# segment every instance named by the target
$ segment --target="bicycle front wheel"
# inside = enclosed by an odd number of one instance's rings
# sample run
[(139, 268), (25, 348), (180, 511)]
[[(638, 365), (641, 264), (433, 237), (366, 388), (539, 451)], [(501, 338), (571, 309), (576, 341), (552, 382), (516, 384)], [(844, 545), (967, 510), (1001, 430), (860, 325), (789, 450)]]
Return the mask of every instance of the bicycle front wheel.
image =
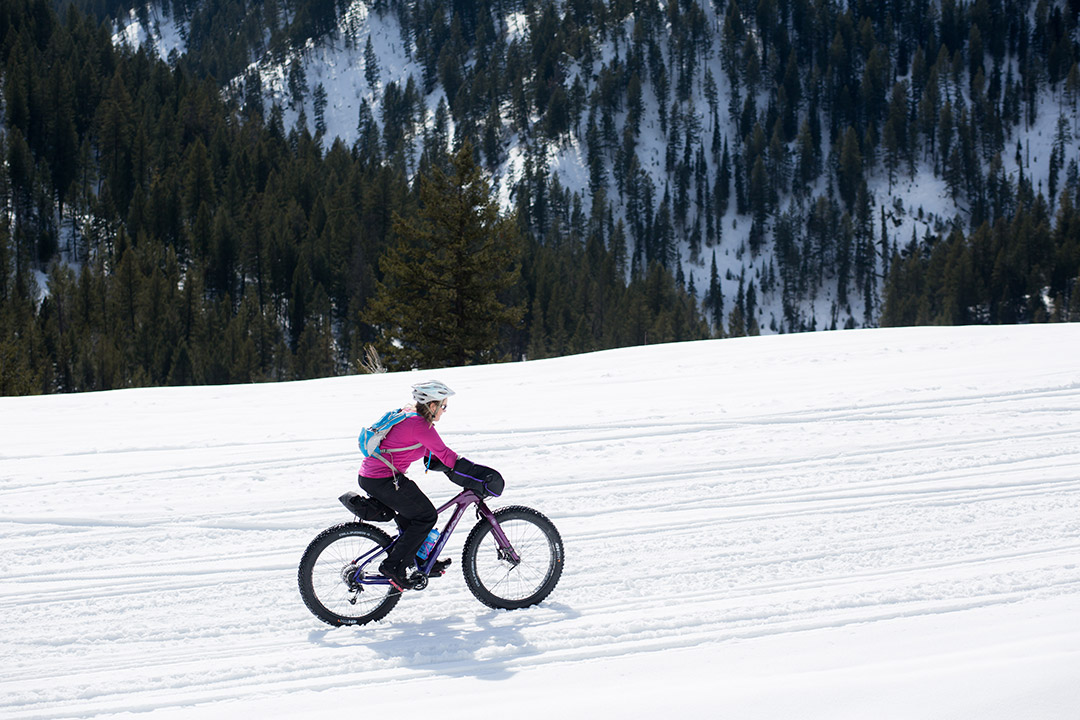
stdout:
[(466, 583), (476, 598), (489, 607), (497, 609), (519, 609), (537, 604), (547, 597), (559, 581), (563, 566), (563, 544), (558, 531), (552, 522), (540, 512), (526, 507), (514, 506), (494, 511), (495, 517), (521, 562), (514, 564), (498, 545), (490, 524), (482, 519), (472, 530), (465, 543), (463, 555), (463, 571)]
[[(331, 625), (361, 625), (384, 618), (400, 599), (400, 594), (389, 585), (361, 583), (359, 561), (370, 560), (390, 544), (391, 539), (384, 531), (366, 524), (353, 522), (332, 527), (322, 532), (309, 544), (302, 557), (298, 572), (299, 590), (304, 603), (317, 618)], [(368, 565), (374, 569), (379, 564), (376, 560)]]

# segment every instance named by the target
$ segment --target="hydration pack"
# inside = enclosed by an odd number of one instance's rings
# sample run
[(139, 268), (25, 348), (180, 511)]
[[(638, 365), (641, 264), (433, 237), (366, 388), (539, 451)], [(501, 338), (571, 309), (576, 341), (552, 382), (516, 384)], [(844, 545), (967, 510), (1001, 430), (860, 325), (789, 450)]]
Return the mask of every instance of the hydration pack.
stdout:
[(358, 445), (361, 452), (365, 457), (373, 457), (379, 459), (389, 467), (396, 471), (383, 453), (410, 450), (422, 447), (419, 443), (408, 447), (381, 449), (381, 444), (392, 427), (409, 417), (418, 414), (402, 409), (388, 411), (377, 421), (370, 426), (363, 429), (358, 438)]

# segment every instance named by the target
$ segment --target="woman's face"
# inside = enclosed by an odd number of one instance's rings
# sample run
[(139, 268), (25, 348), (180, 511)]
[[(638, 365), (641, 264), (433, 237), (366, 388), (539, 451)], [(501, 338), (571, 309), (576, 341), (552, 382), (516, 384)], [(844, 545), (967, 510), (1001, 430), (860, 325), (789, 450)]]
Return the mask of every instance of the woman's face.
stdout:
[(447, 402), (445, 399), (440, 402), (432, 402), (430, 406), (433, 413), (433, 421), (436, 422), (441, 418), (447, 407)]

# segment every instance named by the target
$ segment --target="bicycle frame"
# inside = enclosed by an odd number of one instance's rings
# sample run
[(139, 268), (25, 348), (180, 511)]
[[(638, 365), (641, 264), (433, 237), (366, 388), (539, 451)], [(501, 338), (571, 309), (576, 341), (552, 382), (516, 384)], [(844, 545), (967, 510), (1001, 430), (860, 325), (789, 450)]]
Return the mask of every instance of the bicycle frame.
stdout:
[[(470, 505), (476, 505), (477, 514), (491, 525), (493, 535), (500, 552), (505, 553), (506, 559), (515, 564), (520, 563), (520, 557), (514, 549), (499, 524), (494, 514), (486, 505), (481, 497), (471, 490), (465, 489), (436, 510), (439, 515), (453, 506), (453, 512), (440, 534), (439, 538), (426, 559), (418, 566), (422, 573), (428, 574), (439, 557), (446, 544)], [(389, 550), (397, 540), (396, 536), (389, 546), (372, 551), (356, 559), (356, 580), (359, 584), (374, 585), (388, 585), (390, 580), (381, 575), (365, 576), (364, 570), (373, 561)]]

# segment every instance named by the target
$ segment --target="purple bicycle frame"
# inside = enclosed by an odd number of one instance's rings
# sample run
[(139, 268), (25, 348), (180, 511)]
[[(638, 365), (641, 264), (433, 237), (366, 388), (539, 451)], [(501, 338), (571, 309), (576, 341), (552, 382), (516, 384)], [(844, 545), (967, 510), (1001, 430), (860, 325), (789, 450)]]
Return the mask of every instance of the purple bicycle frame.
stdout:
[[(454, 511), (440, 534), (439, 538), (426, 559), (417, 566), (425, 575), (429, 573), (442, 551), (445, 545), (469, 506), (475, 504), (477, 508), (477, 514), (490, 524), (498, 547), (506, 553), (508, 560), (515, 564), (520, 563), (520, 557), (510, 543), (493, 513), (486, 505), (481, 497), (471, 490), (465, 489), (436, 510), (439, 515), (454, 506)], [(358, 580), (361, 584), (376, 585), (389, 585), (389, 580), (381, 575), (363, 576), (363, 569), (377, 557), (390, 549), (397, 538), (386, 548), (377, 548), (356, 560)]]

